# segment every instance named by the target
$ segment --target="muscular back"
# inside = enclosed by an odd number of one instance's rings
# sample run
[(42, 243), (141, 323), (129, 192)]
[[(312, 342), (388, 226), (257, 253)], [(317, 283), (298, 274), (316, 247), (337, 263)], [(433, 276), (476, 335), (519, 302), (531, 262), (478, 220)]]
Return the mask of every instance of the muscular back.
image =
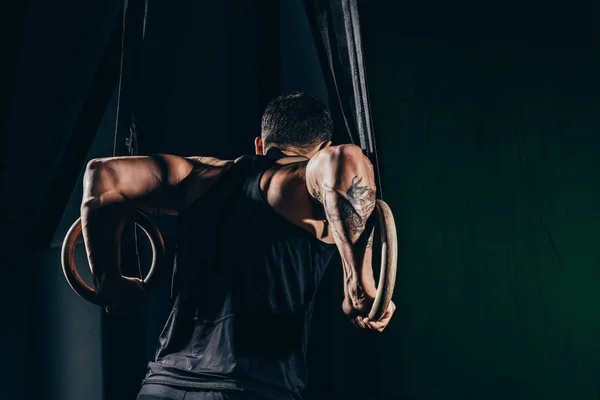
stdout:
[(261, 178), (260, 187), (263, 197), (274, 210), (292, 223), (306, 230), (325, 243), (334, 244), (334, 238), (329, 229), (323, 206), (311, 196), (307, 187), (306, 176), (307, 159), (300, 157), (290, 157), (278, 161), (275, 166), (266, 171)]

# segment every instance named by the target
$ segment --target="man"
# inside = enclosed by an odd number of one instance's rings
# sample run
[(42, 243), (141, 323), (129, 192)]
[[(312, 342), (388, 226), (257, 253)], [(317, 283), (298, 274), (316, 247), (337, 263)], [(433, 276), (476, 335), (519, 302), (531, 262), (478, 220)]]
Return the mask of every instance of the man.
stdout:
[(261, 137), (255, 139), (256, 156), (245, 156), (231, 162), (212, 158), (165, 155), (146, 157), (122, 157), (91, 160), (86, 169), (81, 211), (84, 236), (96, 291), (106, 301), (108, 312), (134, 307), (144, 301), (145, 289), (141, 279), (121, 277), (119, 265), (119, 238), (127, 209), (133, 207), (178, 215), (177, 257), (173, 283), (174, 305), (160, 339), (155, 362), (151, 362), (138, 399), (299, 399), (306, 382), (306, 349), (315, 292), (336, 246), (342, 257), (344, 280), (343, 311), (358, 328), (382, 331), (389, 322), (395, 308), (392, 302), (381, 322), (366, 319), (376, 292), (371, 261), (371, 243), (373, 228), (370, 217), (376, 200), (373, 167), (360, 149), (354, 145), (331, 146), (332, 121), (328, 109), (315, 98), (299, 93), (277, 97), (268, 106), (263, 116)]

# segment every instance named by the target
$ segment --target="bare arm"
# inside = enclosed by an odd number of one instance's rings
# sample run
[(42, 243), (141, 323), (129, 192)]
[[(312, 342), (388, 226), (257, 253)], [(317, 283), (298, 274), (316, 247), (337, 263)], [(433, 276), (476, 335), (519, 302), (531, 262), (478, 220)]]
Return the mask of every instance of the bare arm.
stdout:
[[(371, 243), (373, 227), (369, 218), (375, 206), (376, 196), (373, 167), (360, 148), (351, 144), (327, 148), (315, 155), (308, 164), (306, 176), (309, 193), (323, 204), (327, 219), (342, 259), (344, 278), (344, 287), (346, 298), (345, 307), (351, 307), (355, 310), (363, 309), (365, 297), (375, 297), (376, 287), (373, 276)], [(352, 311), (344, 309), (349, 316)]]
[(91, 160), (86, 167), (83, 186), (84, 190), (81, 211), (83, 234), (93, 278), (93, 286), (98, 294), (107, 298), (114, 297), (119, 290), (116, 286), (123, 281), (120, 269), (120, 239), (127, 211), (131, 208), (140, 208), (168, 214), (175, 214), (187, 203), (191, 190), (198, 193), (207, 188), (233, 162), (221, 161), (216, 159), (196, 157), (185, 158), (171, 155), (155, 155), (157, 156), (120, 157)]

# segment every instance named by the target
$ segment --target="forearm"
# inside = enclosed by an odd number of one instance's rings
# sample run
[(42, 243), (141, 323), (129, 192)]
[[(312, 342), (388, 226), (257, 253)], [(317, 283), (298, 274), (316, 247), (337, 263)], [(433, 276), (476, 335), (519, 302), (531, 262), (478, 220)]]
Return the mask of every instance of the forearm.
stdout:
[(93, 205), (83, 205), (81, 209), (81, 218), (84, 240), (87, 252), (89, 265), (92, 273), (93, 287), (97, 293), (101, 294), (107, 290), (111, 283), (116, 281), (121, 276), (120, 263), (120, 237), (122, 232), (125, 213), (123, 207), (112, 205), (114, 206), (96, 207)]
[(365, 295), (374, 296), (376, 289), (372, 266), (372, 241), (373, 225), (370, 217), (373, 209), (372, 204), (354, 204), (347, 194), (343, 194), (338, 191), (325, 189), (323, 199), (324, 206), (330, 229), (334, 236), (337, 247), (340, 253), (343, 267), (345, 295), (354, 303), (360, 303)]
[(113, 172), (101, 163), (92, 163), (87, 168), (84, 177), (84, 191), (81, 212), (82, 231), (92, 275), (93, 286), (96, 292), (101, 295), (110, 290), (110, 285), (121, 277), (120, 265), (120, 239), (127, 211), (124, 197), (115, 190), (115, 180), (113, 176)]

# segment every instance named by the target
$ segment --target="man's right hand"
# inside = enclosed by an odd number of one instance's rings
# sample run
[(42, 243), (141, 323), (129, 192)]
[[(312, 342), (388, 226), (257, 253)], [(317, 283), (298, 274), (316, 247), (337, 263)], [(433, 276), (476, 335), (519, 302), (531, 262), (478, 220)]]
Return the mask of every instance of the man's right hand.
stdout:
[(358, 328), (376, 330), (379, 332), (383, 331), (389, 323), (395, 311), (396, 307), (392, 300), (389, 304), (387, 309), (382, 318), (378, 321), (373, 321), (368, 319), (368, 315), (371, 310), (372, 305), (375, 299), (374, 296), (364, 295), (361, 299), (359, 304), (353, 303), (347, 295), (345, 298), (342, 305), (343, 311), (348, 317), (353, 325)]

